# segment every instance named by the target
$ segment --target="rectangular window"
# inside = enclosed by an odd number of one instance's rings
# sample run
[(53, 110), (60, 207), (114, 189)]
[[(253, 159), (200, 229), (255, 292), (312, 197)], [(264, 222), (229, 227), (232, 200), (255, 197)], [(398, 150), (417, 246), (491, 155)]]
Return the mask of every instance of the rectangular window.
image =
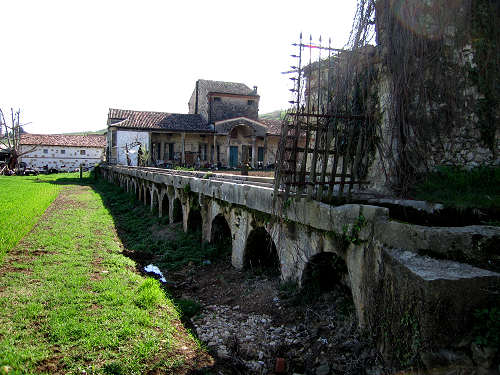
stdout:
[(253, 105), (254, 101), (255, 100), (248, 100), (247, 103), (249, 105)]
[(62, 149), (64, 150), (60, 150), (62, 151), (59, 153), (64, 154), (65, 154), (65, 151), (67, 150)]
[(221, 98), (219, 97), (214, 97), (213, 100), (215, 102), (220, 102), (221, 100)]
[(86, 150), (80, 150), (80, 155), (86, 155)]
[(263, 162), (264, 160), (264, 147), (258, 147), (258, 160), (259, 162)]
[(43, 153), (46, 154), (48, 154), (48, 149), (43, 149)]

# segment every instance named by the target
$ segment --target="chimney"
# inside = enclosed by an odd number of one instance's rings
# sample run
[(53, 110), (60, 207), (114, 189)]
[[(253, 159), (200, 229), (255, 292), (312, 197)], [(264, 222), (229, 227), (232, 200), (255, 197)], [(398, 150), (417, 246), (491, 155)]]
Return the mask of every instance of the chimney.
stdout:
[(253, 86), (253, 94), (257, 94), (257, 86)]
[(195, 99), (195, 109), (194, 113), (197, 114), (198, 114), (198, 102), (199, 84), (199, 80), (197, 80), (196, 83), (195, 92), (196, 90)]

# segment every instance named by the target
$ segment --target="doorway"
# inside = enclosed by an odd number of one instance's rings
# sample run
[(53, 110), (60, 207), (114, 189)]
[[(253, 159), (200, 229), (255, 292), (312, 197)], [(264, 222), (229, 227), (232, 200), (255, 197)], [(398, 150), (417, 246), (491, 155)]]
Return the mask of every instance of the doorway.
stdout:
[(236, 168), (238, 165), (238, 146), (230, 146), (230, 150), (229, 165), (231, 168)]

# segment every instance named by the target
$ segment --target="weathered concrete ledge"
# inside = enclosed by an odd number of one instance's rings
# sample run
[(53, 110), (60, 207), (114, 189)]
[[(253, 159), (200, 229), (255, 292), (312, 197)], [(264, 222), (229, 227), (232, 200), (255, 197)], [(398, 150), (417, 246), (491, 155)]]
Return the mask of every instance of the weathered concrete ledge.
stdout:
[(296, 222), (320, 230), (341, 233), (345, 225), (353, 225), (362, 213), (367, 222), (374, 222), (377, 217), (387, 218), (388, 208), (365, 205), (351, 204), (340, 206), (333, 206), (303, 198), (294, 200), (287, 208), (283, 208), (283, 202), (279, 202), (277, 208), (274, 202), (274, 189), (249, 184), (232, 182), (231, 177), (241, 178), (242, 182), (256, 180), (245, 176), (238, 176), (221, 174), (217, 176), (224, 176), (228, 181), (213, 180), (209, 178), (203, 178), (203, 174), (199, 172), (186, 172), (194, 175), (183, 175), (160, 173), (153, 171), (146, 171), (136, 168), (113, 166), (113, 170), (119, 173), (147, 180), (157, 184), (167, 185), (179, 189), (185, 189), (188, 185), (190, 192), (197, 193), (232, 204), (241, 206), (271, 215), (281, 215), (288, 220)]
[(500, 274), (454, 261), (434, 259), (401, 249), (387, 249), (380, 246), (375, 252), (377, 260), (383, 265), (376, 274), (371, 274), (369, 282), (373, 286), (365, 291), (364, 301), (375, 307), (367, 313), (367, 325), (377, 333), (380, 348), (385, 352), (386, 358), (394, 358), (398, 351), (418, 355), (435, 351), (444, 348), (461, 351), (464, 339), (470, 336), (474, 323), (472, 318), (474, 310), (492, 303), (495, 291), (500, 289)]
[(444, 259), (448, 259), (467, 263), (494, 271), (500, 272), (500, 228), (491, 226), (442, 227), (432, 227), (409, 224), (393, 221), (380, 220), (376, 224), (375, 231), (377, 239), (387, 246), (394, 248), (400, 248), (426, 255)]

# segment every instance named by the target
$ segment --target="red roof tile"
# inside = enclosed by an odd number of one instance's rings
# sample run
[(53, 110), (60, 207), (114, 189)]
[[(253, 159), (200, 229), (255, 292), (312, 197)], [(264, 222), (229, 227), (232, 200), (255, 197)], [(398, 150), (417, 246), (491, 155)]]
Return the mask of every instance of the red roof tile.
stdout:
[(116, 109), (110, 108), (108, 115), (108, 126), (113, 126), (125, 128), (152, 129), (159, 129), (175, 131), (189, 131), (212, 132), (213, 128), (203, 120), (201, 116), (197, 114), (177, 114), (162, 112), (140, 111)]
[(281, 134), (282, 120), (264, 119), (259, 119), (258, 121), (263, 124), (268, 128), (267, 134), (280, 136)]
[(65, 135), (57, 134), (53, 135), (31, 134), (22, 134), (20, 144), (23, 145), (36, 145), (59, 146), (89, 147), (106, 147), (106, 137), (103, 135)]

